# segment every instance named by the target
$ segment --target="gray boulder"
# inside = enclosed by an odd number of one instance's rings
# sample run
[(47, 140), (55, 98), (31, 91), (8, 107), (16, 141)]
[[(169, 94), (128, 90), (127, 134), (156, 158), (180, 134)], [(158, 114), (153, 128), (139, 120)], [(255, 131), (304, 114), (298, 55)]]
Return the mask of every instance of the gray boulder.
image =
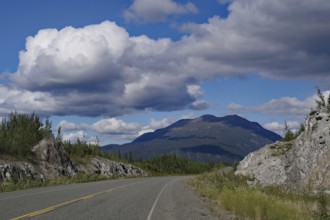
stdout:
[(277, 142), (266, 146), (248, 155), (242, 160), (237, 168), (235, 175), (239, 175), (248, 176), (255, 184), (268, 185), (281, 185), (300, 190), (308, 188), (314, 190), (330, 190), (330, 113), (322, 112), (312, 112), (307, 119), (304, 125), (305, 131), (300, 134), (293, 142)]

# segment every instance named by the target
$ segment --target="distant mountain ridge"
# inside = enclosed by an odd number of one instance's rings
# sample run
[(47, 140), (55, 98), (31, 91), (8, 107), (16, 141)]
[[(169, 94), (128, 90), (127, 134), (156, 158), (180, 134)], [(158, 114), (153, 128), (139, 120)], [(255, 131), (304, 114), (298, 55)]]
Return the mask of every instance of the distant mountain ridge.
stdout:
[(117, 153), (126, 154), (131, 153), (134, 158), (151, 158), (158, 155), (173, 153), (194, 160), (212, 162), (232, 162), (235, 160), (240, 160), (249, 153), (262, 147), (265, 145), (281, 139), (281, 137), (274, 132), (264, 129), (261, 125), (256, 122), (251, 122), (237, 115), (230, 115), (222, 117), (218, 117), (211, 115), (204, 115), (194, 119), (182, 119), (167, 127), (143, 134), (130, 143), (121, 145), (108, 145), (101, 148), (105, 152)]

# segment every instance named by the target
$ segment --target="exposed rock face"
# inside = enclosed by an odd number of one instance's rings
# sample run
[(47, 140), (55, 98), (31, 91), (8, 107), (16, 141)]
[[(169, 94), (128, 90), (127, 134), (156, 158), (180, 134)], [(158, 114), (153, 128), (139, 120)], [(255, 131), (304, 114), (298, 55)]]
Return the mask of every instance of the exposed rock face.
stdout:
[(103, 158), (99, 157), (95, 157), (90, 160), (90, 161), (91, 162), (86, 165), (79, 165), (79, 170), (84, 173), (95, 174), (100, 174), (106, 176), (145, 176), (146, 174), (143, 170), (137, 167), (127, 164), (116, 162)]
[(330, 114), (323, 112), (313, 112), (306, 121), (304, 126), (305, 130), (297, 139), (291, 142), (278, 142), (267, 145), (257, 151), (251, 153), (244, 158), (240, 163), (235, 174), (240, 175), (249, 176), (256, 183), (263, 185), (284, 185), (291, 188), (302, 189), (310, 188), (314, 190), (330, 190)]
[(43, 139), (39, 144), (33, 147), (32, 151), (35, 155), (37, 160), (36, 161), (41, 173), (47, 178), (51, 178), (60, 176), (75, 175), (78, 170), (76, 165), (69, 157), (64, 150), (63, 146), (58, 142), (54, 141), (51, 139)]
[(34, 179), (51, 179), (62, 176), (72, 176), (78, 173), (91, 174), (99, 174), (105, 176), (144, 176), (147, 174), (141, 169), (131, 165), (108, 160), (100, 157), (91, 158), (87, 164), (77, 164), (69, 158), (60, 142), (57, 142), (52, 139), (43, 139), (40, 143), (32, 148), (32, 151), (34, 158), (32, 162), (13, 161), (5, 160), (0, 160), (0, 182), (19, 181), (27, 178)]
[(19, 181), (24, 179), (27, 178), (35, 179), (37, 177), (41, 177), (38, 173), (35, 168), (31, 163), (23, 162), (19, 162), (15, 161), (15, 162), (0, 160), (0, 184), (1, 182), (14, 181)]

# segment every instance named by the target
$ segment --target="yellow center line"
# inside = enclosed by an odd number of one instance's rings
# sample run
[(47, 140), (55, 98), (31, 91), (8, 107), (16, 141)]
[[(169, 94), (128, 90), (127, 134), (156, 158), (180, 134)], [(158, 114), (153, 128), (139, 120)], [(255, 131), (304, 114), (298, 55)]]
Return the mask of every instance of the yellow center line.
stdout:
[(68, 201), (55, 205), (39, 210), (33, 212), (20, 216), (10, 219), (12, 220), (16, 220), (25, 218), (29, 217), (33, 217), (39, 215), (49, 212), (64, 206), (70, 205), (72, 204), (80, 201), (89, 199), (102, 194), (111, 192), (117, 189), (128, 187), (128, 186), (140, 183), (141, 181), (139, 182), (133, 183), (121, 186), (110, 188), (106, 190), (92, 194)]

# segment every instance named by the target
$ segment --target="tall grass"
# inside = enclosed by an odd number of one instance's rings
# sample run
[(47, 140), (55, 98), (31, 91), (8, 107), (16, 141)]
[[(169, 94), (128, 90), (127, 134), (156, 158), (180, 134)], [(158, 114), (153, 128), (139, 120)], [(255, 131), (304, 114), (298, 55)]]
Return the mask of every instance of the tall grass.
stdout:
[(300, 205), (289, 200), (272, 197), (260, 191), (253, 189), (245, 187), (239, 187), (234, 190), (226, 188), (223, 189), (218, 199), (225, 208), (240, 216), (245, 217), (253, 217), (256, 219), (298, 219), (310, 219), (307, 214), (305, 210), (300, 207)]
[[(193, 188), (202, 195), (210, 198), (216, 201), (217, 205), (230, 211), (239, 219), (256, 219), (279, 220), (325, 219), (321, 216), (327, 216), (328, 205), (322, 208), (323, 213), (319, 215), (318, 206), (318, 197), (310, 194), (292, 192), (285, 190), (280, 187), (265, 187), (263, 188), (258, 186), (252, 187), (247, 184), (247, 180), (233, 175), (233, 173), (225, 174), (215, 172), (213, 173), (205, 174), (195, 177), (190, 183)], [(329, 202), (329, 196), (325, 199), (323, 198), (323, 203)]]

